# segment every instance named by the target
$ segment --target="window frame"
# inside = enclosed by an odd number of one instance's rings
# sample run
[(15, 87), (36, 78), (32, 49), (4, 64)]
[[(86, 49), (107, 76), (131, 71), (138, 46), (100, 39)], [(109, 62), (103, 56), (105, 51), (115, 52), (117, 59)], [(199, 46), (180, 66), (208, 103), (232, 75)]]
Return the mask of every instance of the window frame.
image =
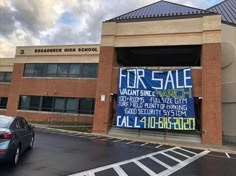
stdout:
[[(0, 97), (0, 109), (7, 109), (8, 97)], [(5, 99), (6, 101), (6, 105), (4, 106), (2, 106), (2, 99)]]
[[(12, 78), (12, 72), (0, 72), (1, 75), (2, 73), (2, 80), (0, 76), (0, 82), (9, 83), (11, 82)], [(10, 74), (10, 79), (6, 79), (9, 78), (6, 76), (9, 76)]]
[[(98, 63), (27, 63), (25, 64), (24, 65), (24, 70), (23, 77), (35, 77), (42, 78), (40, 77), (47, 78), (72, 78), (93, 79), (97, 79), (98, 75)], [(42, 75), (36, 75), (36, 67), (38, 64), (42, 64), (43, 66), (43, 70)], [(55, 74), (49, 74), (48, 72), (49, 68), (48, 70), (49, 65), (54, 65), (52, 64), (56, 65), (56, 70)], [(77, 65), (79, 66), (79, 70), (78, 74), (73, 74), (71, 73), (71, 69), (73, 65)], [(67, 66), (67, 69), (65, 74), (59, 73), (59, 67), (61, 66), (63, 65)], [(93, 71), (89, 71), (92, 73), (87, 74), (85, 73), (87, 69), (85, 68), (89, 66), (90, 66), (93, 65), (95, 66)], [(32, 73), (26, 73), (27, 69), (27, 65), (32, 65), (33, 71)]]
[[(43, 96), (34, 96), (21, 95), (19, 99), (18, 108), (20, 110), (39, 111), (45, 112), (62, 113), (75, 114), (79, 114), (94, 115), (95, 105), (95, 98), (87, 98), (69, 97), (61, 97)], [(86, 99), (89, 99), (90, 101), (88, 110), (84, 111), (82, 111), (81, 106), (82, 101)], [(51, 98), (51, 107), (48, 108), (48, 111), (43, 105), (44, 98)], [(59, 109), (55, 107), (57, 98), (58, 99), (60, 99), (64, 100), (64, 102), (61, 109)], [(67, 103), (68, 103), (70, 99), (76, 100), (74, 102), (74, 109), (72, 109), (72, 110), (67, 107)], [(31, 106), (32, 104), (32, 97), (36, 97), (39, 98), (38, 102), (38, 106)], [(22, 102), (21, 102), (23, 97), (26, 97), (26, 106), (22, 106)], [(28, 99), (30, 100), (27, 100)], [(28, 101), (30, 102), (27, 102)]]

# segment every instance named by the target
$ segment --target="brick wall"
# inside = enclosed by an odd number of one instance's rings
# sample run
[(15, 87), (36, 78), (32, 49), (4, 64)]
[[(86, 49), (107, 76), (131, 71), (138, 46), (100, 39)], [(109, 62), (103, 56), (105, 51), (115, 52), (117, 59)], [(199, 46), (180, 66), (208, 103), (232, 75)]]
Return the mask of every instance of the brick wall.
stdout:
[[(98, 77), (96, 96), (95, 111), (95, 113), (93, 125), (93, 132), (100, 133), (105, 133), (109, 130), (108, 129), (111, 119), (111, 112), (112, 104), (110, 100), (110, 96), (112, 84), (112, 78), (113, 66), (115, 63), (116, 57), (115, 48), (113, 47), (106, 47), (104, 46), (100, 48), (99, 68)], [(105, 94), (105, 101), (101, 101), (101, 96)]]
[[(43, 78), (23, 78), (24, 64), (14, 64), (14, 68), (13, 70), (11, 86), (9, 87), (8, 102), (7, 106), (6, 115), (22, 115), (28, 119), (32, 121), (44, 121), (48, 119), (48, 117), (55, 116), (60, 116), (64, 118), (65, 114), (53, 113), (28, 112), (18, 111), (19, 95), (32, 95), (45, 96), (62, 97), (95, 98), (96, 93), (96, 89), (97, 79), (69, 79), (65, 78), (63, 79), (57, 78), (59, 79)], [(91, 116), (81, 116), (81, 121), (87, 121), (92, 122)], [(66, 116), (75, 116), (73, 115), (67, 114)]]
[(202, 142), (205, 144), (222, 144), (222, 126), (221, 103), (221, 44), (203, 44), (202, 55), (202, 92), (203, 96), (202, 105), (202, 128), (203, 132), (202, 137)]

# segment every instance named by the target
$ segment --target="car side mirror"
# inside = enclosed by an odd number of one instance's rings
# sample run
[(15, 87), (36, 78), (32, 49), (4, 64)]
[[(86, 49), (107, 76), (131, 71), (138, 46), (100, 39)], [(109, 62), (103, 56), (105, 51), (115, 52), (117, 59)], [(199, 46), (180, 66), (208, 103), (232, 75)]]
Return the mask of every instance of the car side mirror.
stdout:
[(34, 126), (29, 124), (28, 127), (28, 129), (34, 129)]

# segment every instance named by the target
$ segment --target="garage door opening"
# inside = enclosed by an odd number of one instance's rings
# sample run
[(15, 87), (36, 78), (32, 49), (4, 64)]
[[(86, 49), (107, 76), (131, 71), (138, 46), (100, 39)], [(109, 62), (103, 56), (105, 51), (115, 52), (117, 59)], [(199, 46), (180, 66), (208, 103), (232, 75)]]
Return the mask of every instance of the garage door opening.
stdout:
[(132, 67), (132, 66), (136, 67), (141, 66), (156, 67), (161, 66), (166, 67), (164, 66), (173, 67), (180, 67), (185, 66), (183, 67), (192, 66), (201, 66), (201, 49), (202, 49), (201, 45), (193, 45), (189, 46), (172, 46), (150, 47), (133, 47), (121, 48), (117, 48), (117, 61), (120, 66), (128, 67)]

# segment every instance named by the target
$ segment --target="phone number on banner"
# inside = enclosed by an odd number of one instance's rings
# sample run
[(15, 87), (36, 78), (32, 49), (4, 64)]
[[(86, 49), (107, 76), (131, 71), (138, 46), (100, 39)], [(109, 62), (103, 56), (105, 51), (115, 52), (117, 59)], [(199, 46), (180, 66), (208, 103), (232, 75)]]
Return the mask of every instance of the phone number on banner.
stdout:
[(158, 129), (162, 129), (181, 130), (195, 130), (195, 118), (190, 118), (172, 117), (143, 117), (141, 118), (135, 117), (131, 123), (129, 116), (122, 116), (124, 117), (118, 116), (117, 119), (117, 125), (118, 127), (135, 128), (141, 128)]

